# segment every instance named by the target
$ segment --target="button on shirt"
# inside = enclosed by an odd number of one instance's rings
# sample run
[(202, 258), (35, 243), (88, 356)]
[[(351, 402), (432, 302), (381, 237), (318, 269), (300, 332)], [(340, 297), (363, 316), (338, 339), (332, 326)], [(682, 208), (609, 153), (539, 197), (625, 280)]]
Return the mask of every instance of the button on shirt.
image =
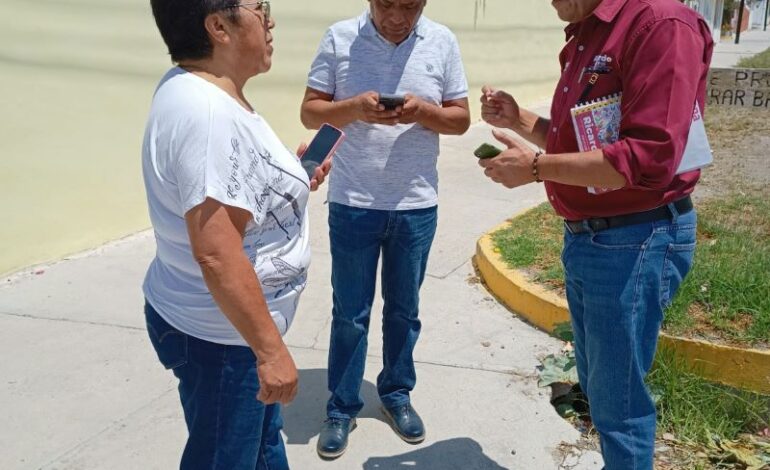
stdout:
[[(468, 87), (456, 38), (449, 29), (424, 17), (420, 18), (410, 36), (397, 46), (378, 34), (368, 11), (359, 17), (336, 23), (324, 35), (309, 74), (308, 87), (333, 96), (334, 101), (345, 100), (369, 91), (396, 95), (413, 94), (440, 107), (443, 102), (468, 97)], [(329, 182), (329, 201), (346, 205), (381, 210), (405, 210), (431, 207), (437, 204), (438, 176), (436, 166), (439, 150), (439, 137), (437, 133), (418, 124), (387, 126), (356, 121), (345, 127), (346, 139), (335, 155)]]
[(589, 101), (622, 92), (620, 140), (603, 148), (605, 158), (626, 180), (625, 188), (597, 195), (591, 194), (585, 188), (547, 182), (546, 189), (556, 211), (569, 220), (625, 214), (647, 210), (667, 204), (692, 192), (701, 174), (697, 171), (675, 175), (685, 148), (696, 101), (703, 110), (707, 77), (713, 46), (710, 29), (704, 20), (693, 10), (676, 1), (604, 0), (588, 18), (566, 28), (568, 42), (560, 55), (562, 74), (551, 108), (553, 132), (548, 133), (547, 153), (571, 153), (579, 151), (570, 112), (580, 99), (592, 74), (597, 73), (599, 78), (585, 99)]

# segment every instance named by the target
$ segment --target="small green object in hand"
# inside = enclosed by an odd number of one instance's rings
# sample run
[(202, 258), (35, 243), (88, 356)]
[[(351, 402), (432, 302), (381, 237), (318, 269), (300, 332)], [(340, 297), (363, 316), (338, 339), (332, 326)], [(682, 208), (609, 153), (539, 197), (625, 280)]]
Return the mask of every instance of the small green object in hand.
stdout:
[(500, 154), (502, 150), (490, 144), (484, 143), (473, 152), (475, 156), (480, 159), (486, 159), (495, 157)]

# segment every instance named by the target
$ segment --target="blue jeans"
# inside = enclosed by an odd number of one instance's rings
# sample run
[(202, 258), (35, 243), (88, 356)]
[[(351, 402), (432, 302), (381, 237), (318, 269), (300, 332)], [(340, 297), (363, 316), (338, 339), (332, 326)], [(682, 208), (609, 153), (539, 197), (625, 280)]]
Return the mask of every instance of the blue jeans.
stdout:
[(397, 211), (370, 210), (331, 203), (329, 210), (329, 225), (332, 260), (333, 315), (328, 364), (328, 385), (331, 396), (327, 405), (327, 415), (332, 418), (349, 419), (356, 416), (363, 406), (360, 390), (363, 378), (368, 344), (367, 339), (371, 311), (375, 290), (378, 260), (382, 254), (383, 338), (383, 368), (377, 379), (378, 394), (384, 406), (390, 408), (409, 403), (409, 395), (416, 383), (416, 374), (413, 360), (413, 351), (421, 329), (421, 323), (418, 318), (419, 304), (419, 291), (425, 276), (427, 262), (437, 223), (437, 208)]
[(652, 365), (664, 311), (691, 267), (696, 238), (696, 214), (694, 210), (672, 219), (574, 235), (566, 229), (562, 260), (565, 267), (567, 295), (574, 332), (576, 357), (580, 384), (588, 398), (593, 422), (600, 436), (602, 452), (606, 470), (652, 470), (656, 427), (656, 408), (644, 380)]
[(209, 342), (184, 334), (171, 326), (146, 302), (145, 311), (148, 334), (161, 363), (179, 379), (179, 392), (189, 435), (181, 460), (180, 470), (285, 470), (289, 468), (281, 433), (283, 424), (279, 405), (265, 405), (256, 399), (259, 387), (256, 369), (256, 357), (249, 347), (223, 345)]

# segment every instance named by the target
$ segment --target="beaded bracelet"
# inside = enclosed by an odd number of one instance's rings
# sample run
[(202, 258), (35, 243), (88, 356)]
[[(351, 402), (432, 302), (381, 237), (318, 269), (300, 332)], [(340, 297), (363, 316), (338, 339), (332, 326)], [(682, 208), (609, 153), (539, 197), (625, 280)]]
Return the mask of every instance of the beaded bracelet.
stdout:
[(535, 182), (539, 183), (543, 182), (542, 181), (539, 176), (538, 167), (537, 168), (539, 158), (543, 155), (543, 151), (537, 151), (534, 156), (534, 159), (532, 165), (532, 174), (535, 178)]

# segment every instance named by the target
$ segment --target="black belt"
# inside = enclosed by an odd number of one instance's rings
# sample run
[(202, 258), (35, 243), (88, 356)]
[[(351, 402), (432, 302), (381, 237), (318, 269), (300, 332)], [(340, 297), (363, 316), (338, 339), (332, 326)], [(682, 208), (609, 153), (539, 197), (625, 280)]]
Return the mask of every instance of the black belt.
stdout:
[[(666, 219), (671, 219), (673, 215), (667, 204), (651, 210), (629, 214), (603, 218), (593, 218), (574, 221), (565, 220), (565, 224), (568, 230), (573, 234), (578, 234), (591, 231), (596, 232), (608, 229), (645, 223)], [(693, 208), (693, 204), (689, 195), (676, 201), (673, 204), (678, 214), (684, 214), (690, 212)]]

